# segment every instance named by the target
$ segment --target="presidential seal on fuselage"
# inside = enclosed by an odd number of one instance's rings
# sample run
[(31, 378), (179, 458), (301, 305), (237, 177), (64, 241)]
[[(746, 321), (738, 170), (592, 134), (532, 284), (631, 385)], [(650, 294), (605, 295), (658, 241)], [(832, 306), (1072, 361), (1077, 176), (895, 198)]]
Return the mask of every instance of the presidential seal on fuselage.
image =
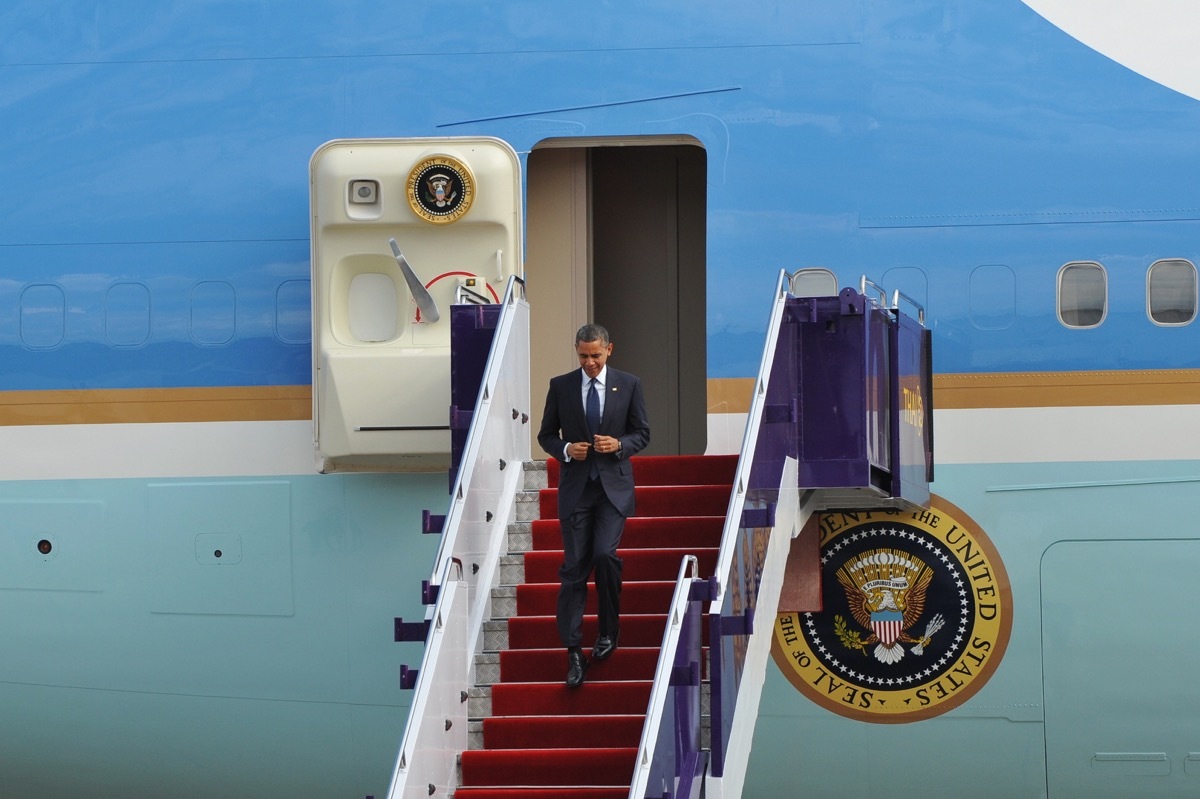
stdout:
[(439, 155), (427, 158), (413, 166), (408, 175), (406, 191), (410, 208), (422, 219), (435, 224), (448, 224), (456, 221), (466, 214), (473, 202), (475, 189), (474, 176), (464, 162), (447, 155)]
[(928, 510), (825, 513), (820, 518), (823, 612), (778, 614), (771, 653), (788, 680), (813, 701), (842, 716), (878, 723), (909, 722), (936, 716), (962, 704), (985, 684), (1003, 657), (1012, 627), (1012, 597), (1005, 569), (992, 543), (964, 512), (937, 496)]

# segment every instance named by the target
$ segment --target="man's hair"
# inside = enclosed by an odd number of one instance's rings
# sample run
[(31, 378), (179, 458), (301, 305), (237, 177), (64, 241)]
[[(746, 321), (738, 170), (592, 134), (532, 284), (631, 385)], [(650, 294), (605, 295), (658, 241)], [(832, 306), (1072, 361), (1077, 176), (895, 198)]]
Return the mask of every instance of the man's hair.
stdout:
[(610, 342), (609, 334), (605, 327), (595, 324), (586, 324), (579, 329), (574, 340), (577, 347), (581, 343), (588, 342), (599, 341), (602, 346), (607, 346)]

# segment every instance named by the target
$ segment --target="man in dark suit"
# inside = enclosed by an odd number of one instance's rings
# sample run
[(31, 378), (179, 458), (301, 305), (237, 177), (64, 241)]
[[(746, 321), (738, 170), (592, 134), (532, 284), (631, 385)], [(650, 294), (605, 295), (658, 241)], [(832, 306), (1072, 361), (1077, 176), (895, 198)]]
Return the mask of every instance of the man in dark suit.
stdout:
[(591, 657), (604, 661), (618, 648), (619, 614), (622, 563), (617, 554), (626, 518), (634, 513), (634, 478), (629, 458), (648, 445), (650, 434), (641, 383), (637, 377), (606, 366), (614, 347), (604, 327), (588, 324), (577, 331), (575, 345), (581, 368), (551, 379), (538, 440), (548, 454), (562, 461), (558, 491), (558, 511), (564, 546), (564, 562), (559, 571), (561, 585), (557, 605), (557, 625), (561, 641), (568, 650), (567, 687), (581, 686), (589, 663), (581, 649), (583, 619), (589, 576), (594, 566), (599, 604), (599, 633)]

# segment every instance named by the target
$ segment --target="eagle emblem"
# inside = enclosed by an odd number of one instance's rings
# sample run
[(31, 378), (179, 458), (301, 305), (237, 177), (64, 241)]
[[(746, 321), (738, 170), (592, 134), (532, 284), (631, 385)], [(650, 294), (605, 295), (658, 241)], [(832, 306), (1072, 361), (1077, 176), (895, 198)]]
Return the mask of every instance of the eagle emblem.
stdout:
[(790, 683), (817, 705), (847, 718), (874, 723), (904, 723), (932, 718), (962, 705), (991, 678), (1006, 650), (1012, 626), (1012, 591), (1003, 563), (990, 540), (968, 515), (942, 498), (932, 494), (929, 506), (882, 512), (844, 511), (824, 512), (804, 532), (810, 540), (820, 537), (821, 609), (779, 613), (771, 653)]
[(443, 208), (450, 204), (457, 198), (458, 194), (453, 187), (453, 176), (442, 173), (436, 173), (426, 178), (426, 187), (425, 200), (439, 208)]
[(410, 169), (406, 183), (406, 189), (409, 206), (416, 215), (428, 222), (439, 225), (452, 223), (467, 213), (472, 203), (475, 190), (473, 177), (467, 165), (458, 159), (447, 155), (434, 155), (416, 164)]
[(923, 636), (914, 639), (907, 631), (919, 622), (925, 607), (927, 590), (935, 573), (926, 563), (906, 552), (894, 549), (876, 549), (864, 552), (842, 565), (835, 574), (845, 592), (851, 615), (858, 624), (871, 632), (865, 640), (840, 617), (835, 620), (835, 631), (844, 646), (866, 653), (868, 645), (876, 644), (873, 653), (876, 659), (885, 664), (898, 663), (905, 655), (903, 643), (916, 644), (910, 651), (920, 656), (936, 631), (945, 623), (940, 613), (928, 622)]

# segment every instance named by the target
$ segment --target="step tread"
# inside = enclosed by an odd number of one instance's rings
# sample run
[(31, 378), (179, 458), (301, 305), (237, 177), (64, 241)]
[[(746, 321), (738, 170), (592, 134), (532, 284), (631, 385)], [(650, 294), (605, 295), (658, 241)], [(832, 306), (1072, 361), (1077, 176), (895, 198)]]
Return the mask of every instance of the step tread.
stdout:
[(616, 714), (601, 718), (590, 716), (542, 716), (489, 718), (482, 721), (483, 749), (470, 751), (509, 751), (518, 749), (626, 747), (639, 745), (645, 721), (645, 715), (627, 714)]
[(522, 750), (520, 757), (514, 758), (511, 750), (469, 750), (462, 753), (461, 766), (464, 786), (557, 786), (567, 784), (566, 780), (579, 780), (581, 774), (590, 775), (586, 778), (594, 786), (629, 786), (633, 776), (637, 752), (635, 747), (626, 747)]

